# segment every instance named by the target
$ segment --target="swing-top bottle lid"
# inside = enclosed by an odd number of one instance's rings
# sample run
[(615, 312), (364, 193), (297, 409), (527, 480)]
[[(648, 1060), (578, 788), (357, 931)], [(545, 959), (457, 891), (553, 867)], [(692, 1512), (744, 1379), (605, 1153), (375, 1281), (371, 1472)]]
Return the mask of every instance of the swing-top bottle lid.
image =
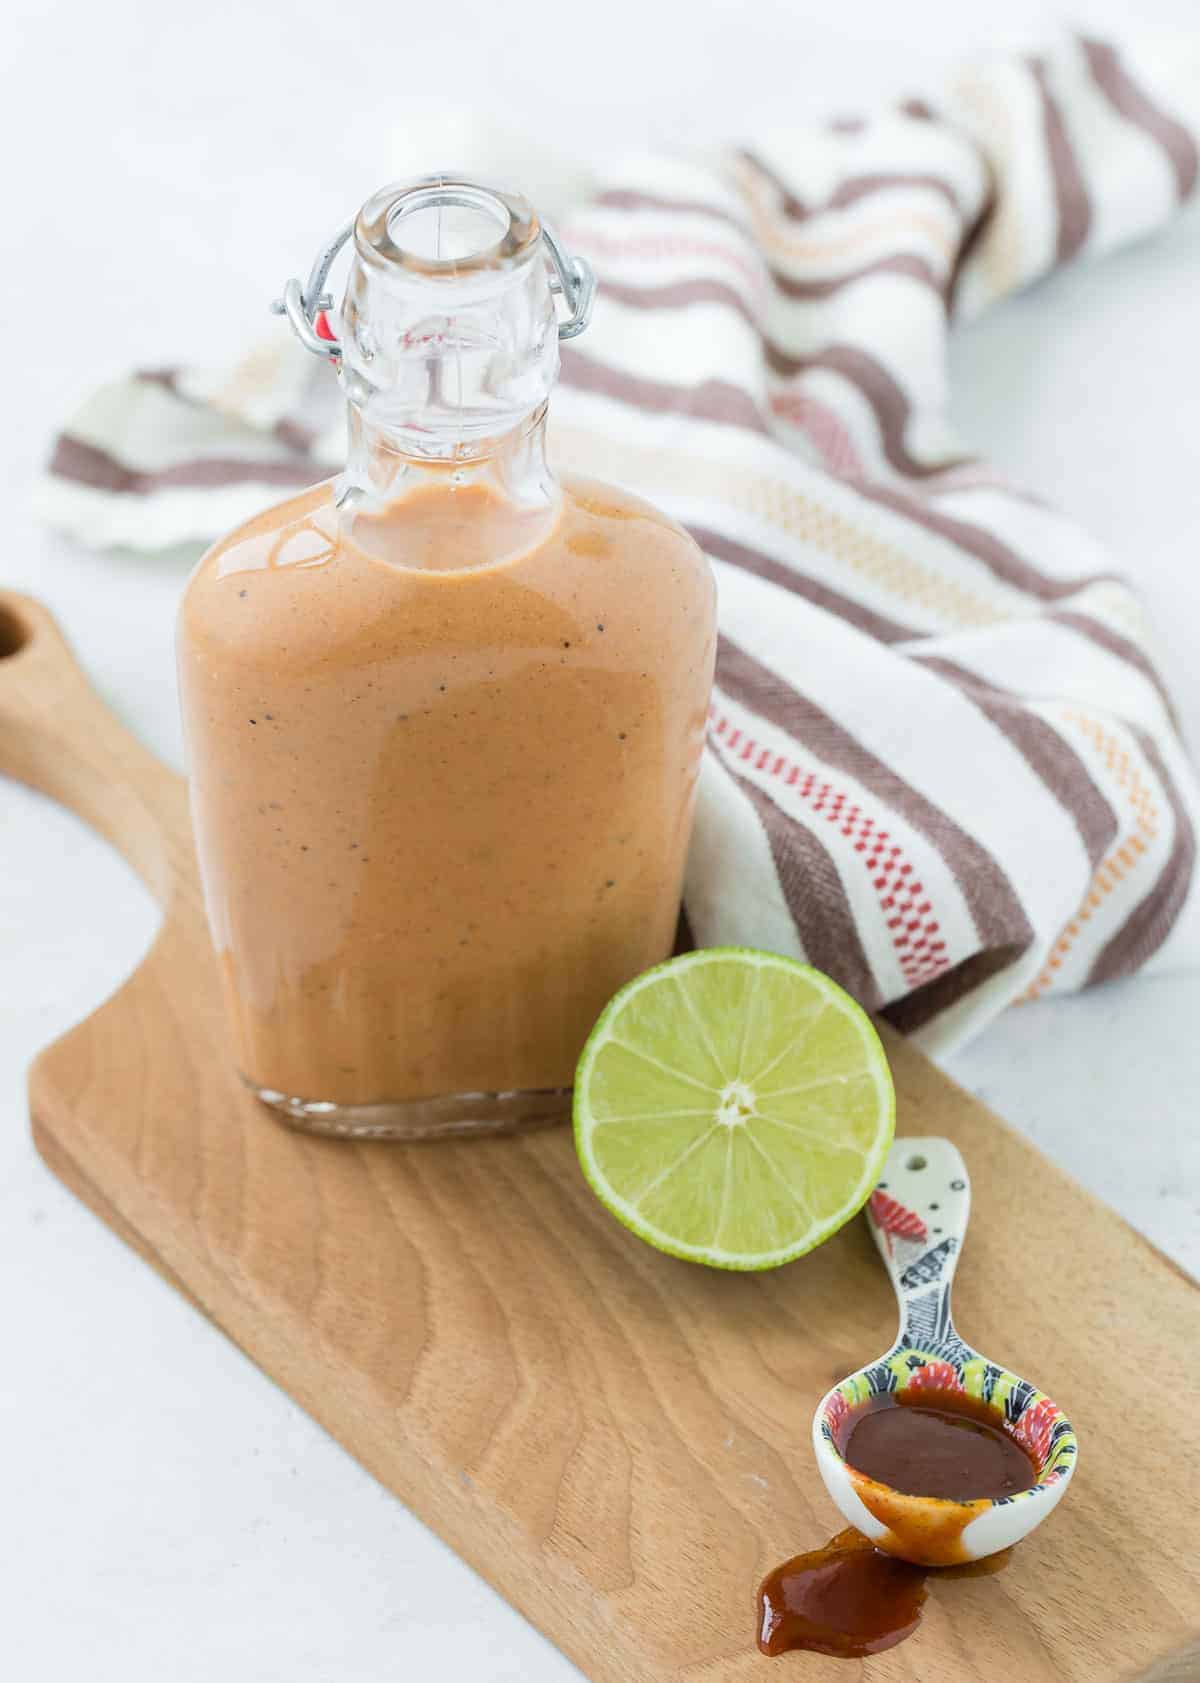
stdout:
[[(407, 450), (442, 455), (449, 437), (462, 449), (506, 430), (544, 403), (558, 371), (558, 342), (582, 332), (590, 317), (596, 285), (585, 260), (567, 256), (555, 235), (521, 196), (459, 175), (441, 174), (381, 189), (319, 252), (305, 285), (292, 279), (273, 308), (287, 318), (306, 349), (336, 363), (351, 403)], [(341, 308), (327, 328), (332, 301), (325, 290), (331, 265), (342, 247), (352, 239), (354, 253)], [(566, 307), (560, 319), (556, 299)]]

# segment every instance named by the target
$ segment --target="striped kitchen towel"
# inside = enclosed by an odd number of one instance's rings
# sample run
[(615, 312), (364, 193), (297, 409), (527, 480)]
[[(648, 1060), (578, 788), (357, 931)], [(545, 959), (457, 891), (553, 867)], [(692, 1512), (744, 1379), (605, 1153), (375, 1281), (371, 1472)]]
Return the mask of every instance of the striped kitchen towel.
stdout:
[[(744, 943), (807, 957), (936, 1053), (957, 1044), (1006, 1005), (1151, 968), (1196, 962), (1200, 937), (1195, 871), (1197, 793), (1134, 595), (1092, 538), (961, 448), (945, 420), (947, 325), (1058, 266), (1155, 229), (1197, 185), (1200, 57), (1078, 39), (1043, 58), (994, 60), (971, 69), (939, 110), (915, 100), (874, 117), (763, 138), (753, 149), (714, 160), (640, 158), (606, 180), (561, 230), (597, 267), (601, 296), (589, 334), (565, 351), (552, 428), (559, 462), (631, 485), (678, 516), (703, 544), (718, 573), (722, 638), (686, 898), (698, 943)], [(280, 328), (232, 370), (143, 373), (95, 395), (59, 438), (42, 496), (46, 516), (87, 541), (152, 547), (218, 533), (274, 496), (331, 472), (342, 449), (336, 382)]]

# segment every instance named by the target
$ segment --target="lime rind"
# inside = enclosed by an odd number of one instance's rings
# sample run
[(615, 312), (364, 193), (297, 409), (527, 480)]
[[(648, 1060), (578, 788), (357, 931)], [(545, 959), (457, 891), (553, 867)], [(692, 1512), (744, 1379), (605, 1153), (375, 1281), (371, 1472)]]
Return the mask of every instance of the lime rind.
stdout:
[[(895, 1098), (886, 1055), (869, 1015), (827, 975), (795, 960), (749, 948), (720, 946), (673, 958), (635, 978), (611, 1000), (594, 1027), (580, 1058), (575, 1082), (574, 1135), (582, 1171), (596, 1197), (624, 1226), (653, 1247), (684, 1260), (733, 1271), (766, 1271), (796, 1259), (823, 1243), (857, 1214), (872, 1192), (894, 1135)], [(671, 1180), (694, 1153), (716, 1143), (713, 1110), (723, 1069), (756, 1067), (756, 1044), (770, 1038), (757, 979), (769, 969), (798, 983), (795, 1034), (757, 1074), (773, 1084), (760, 1090), (762, 1102), (820, 1090), (829, 1131), (809, 1135), (792, 1120), (756, 1110), (752, 1119), (769, 1130), (769, 1151), (747, 1130), (727, 1129), (724, 1172), (719, 1180)], [(676, 1068), (614, 1032), (640, 1002), (643, 1031), (677, 1034), (680, 1003), (695, 1032), (688, 1051), (703, 1075)], [(637, 1130), (654, 1127), (656, 1143), (671, 1146), (665, 1166), (649, 1161), (633, 1187), (636, 1203), (617, 1190), (596, 1153), (599, 1133), (612, 1167), (622, 1131), (629, 1135), (627, 1173), (637, 1156)], [(830, 1208), (812, 1202), (812, 1189), (830, 1178), (812, 1171), (834, 1155), (860, 1159), (858, 1174)], [(858, 1063), (848, 1071), (813, 1072), (802, 1047), (817, 1026)], [(714, 1243), (690, 1243), (652, 1218), (664, 1207), (677, 1214), (683, 1201), (688, 1227), (715, 1220)], [(697, 1008), (695, 984), (712, 965), (716, 1008), (708, 1015)], [(635, 1086), (640, 1096), (633, 1108), (609, 1110), (607, 1100), (617, 1074), (616, 1087)], [(606, 1082), (596, 1081), (600, 1052), (618, 1053), (607, 1060)], [(801, 1083), (791, 1079), (791, 1071), (807, 1071)], [(766, 1229), (778, 1242), (763, 1246)]]

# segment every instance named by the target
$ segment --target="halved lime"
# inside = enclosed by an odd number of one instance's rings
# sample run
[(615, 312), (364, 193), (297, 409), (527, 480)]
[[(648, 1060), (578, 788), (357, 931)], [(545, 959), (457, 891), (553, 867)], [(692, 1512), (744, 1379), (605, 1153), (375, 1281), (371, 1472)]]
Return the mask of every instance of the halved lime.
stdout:
[(577, 1070), (574, 1103), (575, 1141), (582, 1168), (595, 1194), (621, 1222), (650, 1245), (685, 1259), (727, 1269), (762, 1270), (793, 1260), (820, 1244), (853, 1217), (873, 1190), (894, 1133), (894, 1090), (884, 1050), (866, 1013), (821, 971), (775, 954), (740, 948), (711, 948), (675, 958), (633, 980), (609, 1003), (588, 1040)]

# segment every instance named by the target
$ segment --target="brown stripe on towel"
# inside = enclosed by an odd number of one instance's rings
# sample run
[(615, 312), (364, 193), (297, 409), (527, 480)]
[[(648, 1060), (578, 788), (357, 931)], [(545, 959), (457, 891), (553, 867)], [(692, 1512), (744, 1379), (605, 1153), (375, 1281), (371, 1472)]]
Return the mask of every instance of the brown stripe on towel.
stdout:
[(1057, 580), (1039, 571), (987, 528), (937, 510), (926, 501), (897, 488), (856, 478), (845, 481), (864, 497), (935, 533), (980, 561), (1001, 581), (1038, 600), (1052, 602), (1074, 595), (1086, 587), (1103, 582), (1125, 583), (1114, 573), (1084, 575), (1068, 580)]
[(914, 254), (897, 253), (878, 258), (850, 271), (818, 278), (799, 278), (789, 275), (777, 267), (771, 268), (771, 280), (780, 293), (789, 298), (802, 300), (823, 299), (857, 282), (879, 274), (904, 276), (926, 284), (942, 297), (946, 291), (946, 281), (927, 260)]
[(730, 283), (711, 278), (698, 278), (666, 283), (654, 286), (641, 286), (615, 281), (606, 276), (601, 277), (601, 297), (614, 300), (631, 308), (648, 311), (687, 308), (694, 305), (710, 303), (731, 309), (743, 319), (757, 334), (760, 330), (760, 321), (740, 291)]
[(890, 172), (878, 171), (845, 176), (823, 200), (807, 205), (797, 197), (785, 179), (757, 153), (743, 151), (740, 155), (778, 196), (780, 212), (792, 221), (807, 221), (830, 211), (846, 208), (865, 199), (899, 189), (931, 191), (943, 198), (960, 218), (965, 215), (954, 185), (945, 178), (930, 172), (902, 171)]
[(1044, 60), (1035, 58), (1028, 61), (1041, 101), (1045, 147), (1053, 184), (1057, 216), (1056, 260), (1061, 264), (1073, 257), (1085, 243), (1091, 226), (1090, 198), (1064, 123), (1058, 103), (1050, 88), (1048, 74)]
[(686, 525), (696, 540), (709, 555), (764, 579), (830, 613), (885, 645), (917, 639), (927, 633), (891, 620), (783, 561), (741, 541), (730, 538), (710, 528), (688, 521)]
[[(283, 418), (275, 423), (272, 429), (273, 435), (288, 448), (300, 455), (311, 453), (318, 436), (317, 430), (292, 418)], [(335, 470), (326, 466), (323, 471), (327, 473)]]
[(988, 186), (984, 199), (976, 216), (967, 229), (959, 245), (946, 285), (947, 311), (953, 311), (957, 290), (963, 271), (974, 255), (986, 232), (995, 213), (997, 200), (994, 182), (990, 182)]
[(602, 363), (570, 346), (564, 346), (562, 356), (562, 380), (565, 385), (612, 398), (652, 413), (675, 413), (730, 426), (739, 426), (764, 434), (768, 430), (757, 403), (750, 393), (726, 380), (710, 379), (693, 386), (683, 386), (630, 374)]
[(915, 654), (913, 660), (954, 684), (1014, 746), (1049, 792), (1058, 800), (1074, 822), (1094, 872), (1118, 832), (1116, 814), (1091, 777), (1083, 760), (1053, 726), (1030, 709), (1026, 699), (985, 679), (955, 662), (938, 656)]
[(737, 155), (746, 164), (771, 188), (779, 200), (778, 209), (785, 215), (795, 220), (802, 220), (811, 214), (800, 199), (796, 197), (784, 179), (757, 153), (743, 149)]
[(670, 214), (697, 215), (721, 221), (749, 239), (753, 237), (745, 219), (732, 210), (703, 201), (679, 199), (632, 189), (612, 188), (598, 193), (588, 202), (588, 208), (593, 205), (620, 210), (645, 210)]
[(1076, 610), (1058, 609), (1049, 612), (1045, 618), (1076, 631), (1136, 669), (1149, 681), (1156, 691), (1173, 726), (1178, 727), (1178, 720), (1173, 701), (1153, 663), (1136, 643), (1090, 615)]
[(944, 457), (935, 462), (923, 462), (909, 453), (905, 437), (912, 408), (903, 389), (890, 373), (873, 356), (853, 345), (831, 345), (818, 352), (794, 356), (768, 341), (764, 347), (769, 368), (781, 377), (790, 378), (817, 370), (833, 372), (853, 385), (869, 404), (875, 416), (885, 457), (898, 472), (910, 478), (923, 478), (969, 462), (972, 458), (965, 456)]
[[(208, 400), (194, 397), (182, 390), (180, 384), (181, 369), (173, 367), (135, 371), (133, 378), (143, 383), (159, 385), (180, 403), (199, 410), (209, 411), (211, 406)], [(285, 418), (276, 422), (271, 429), (272, 435), (287, 448), (299, 455), (310, 454), (318, 435), (315, 429), (295, 419)], [(318, 476), (335, 470), (330, 467), (324, 467), (318, 464)]]
[[(602, 299), (612, 298), (630, 307), (644, 310), (680, 308), (699, 303), (717, 303), (734, 309), (757, 332), (761, 331), (761, 318), (748, 303), (744, 292), (727, 282), (707, 276), (647, 286), (617, 281), (602, 273), (600, 281)], [(818, 278), (797, 279), (777, 269), (771, 271), (771, 281), (782, 295), (795, 300), (823, 300), (860, 281), (884, 274), (908, 277), (925, 285), (942, 299), (946, 294), (946, 282), (927, 261), (914, 255), (898, 254), (878, 259), (844, 273)]]
[(106, 492), (143, 496), (174, 488), (215, 488), (251, 482), (283, 487), (306, 488), (318, 482), (328, 471), (313, 461), (269, 461), (231, 457), (198, 458), (173, 464), (158, 470), (138, 470), (130, 467), (111, 454), (65, 432), (58, 437), (49, 465), (49, 472), (59, 478)]
[(180, 391), (178, 382), (182, 370), (177, 367), (164, 367), (155, 369), (139, 369), (134, 371), (132, 378), (146, 384), (157, 384), (180, 401), (195, 406), (195, 400), (189, 399)]
[(845, 178), (817, 210), (844, 208), (865, 198), (896, 189), (933, 191), (944, 199), (961, 218), (963, 211), (957, 192), (951, 183), (941, 176), (926, 172), (899, 172), (866, 173)]
[(1109, 43), (1083, 37), (1080, 44), (1095, 82), (1116, 111), (1128, 121), (1151, 137), (1164, 151), (1175, 179), (1177, 196), (1181, 202), (1195, 190), (1200, 164), (1200, 152), (1193, 137), (1184, 126), (1154, 103), (1126, 69), (1114, 47)]
[(1028, 948), (1026, 942), (993, 947), (973, 955), (942, 975), (923, 985), (907, 996), (885, 1007), (881, 1013), (894, 1028), (905, 1035), (918, 1031), (997, 975), (1018, 962)]

